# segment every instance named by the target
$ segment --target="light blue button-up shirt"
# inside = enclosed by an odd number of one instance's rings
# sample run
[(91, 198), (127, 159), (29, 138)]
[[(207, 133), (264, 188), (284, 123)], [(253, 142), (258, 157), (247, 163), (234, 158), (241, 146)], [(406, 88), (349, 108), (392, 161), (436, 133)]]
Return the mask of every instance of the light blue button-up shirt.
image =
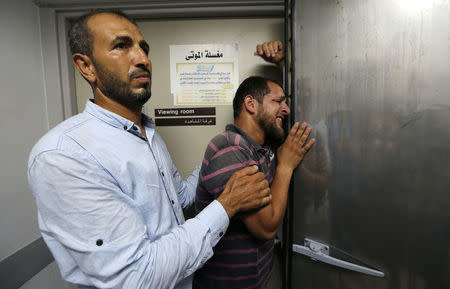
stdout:
[(173, 164), (164, 142), (156, 131), (152, 119), (144, 115), (143, 122), (148, 140), (143, 138), (139, 127), (130, 121), (88, 101), (83, 112), (63, 122), (43, 136), (31, 151), (28, 167), (28, 180), (37, 202), (39, 226), (43, 237), (54, 256), (64, 279), (69, 282), (79, 284), (83, 287), (136, 289), (141, 288), (191, 288), (192, 274), (212, 256), (212, 249), (226, 230), (229, 222), (227, 214), (219, 202), (214, 202), (193, 219), (185, 221), (182, 209), (193, 203), (198, 179), (199, 166), (188, 179), (183, 180)]

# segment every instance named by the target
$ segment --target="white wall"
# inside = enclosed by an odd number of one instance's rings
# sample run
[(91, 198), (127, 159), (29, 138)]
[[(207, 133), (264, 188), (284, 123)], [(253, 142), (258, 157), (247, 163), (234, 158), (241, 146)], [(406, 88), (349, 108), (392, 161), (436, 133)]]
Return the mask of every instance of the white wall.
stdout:
[[(0, 70), (0, 127), (1, 131), (0, 154), (0, 261), (26, 246), (40, 236), (37, 224), (37, 218), (34, 198), (28, 186), (26, 175), (27, 161), (30, 150), (36, 141), (48, 130), (42, 70), (42, 61), (39, 28), (39, 19), (38, 8), (29, 0), (16, 0), (12, 1), (0, 0)], [(40, 283), (45, 287), (34, 286), (35, 289), (65, 288), (65, 283), (52, 281), (51, 284)], [(60, 280), (59, 273), (51, 268), (44, 273), (52, 278), (41, 277), (43, 279)]]
[(34, 240), (40, 236), (36, 220), (36, 210), (33, 197), (28, 186), (26, 176), (26, 170), (28, 155), (34, 143), (47, 129), (45, 114), (41, 53), (39, 40), (38, 9), (31, 1), (21, 0), (17, 1), (0, 1), (0, 27), (1, 31), (0, 52), (0, 85), (1, 89), (0, 124), (1, 131), (0, 170), (1, 189), (0, 200), (0, 226), (1, 230), (0, 249), (0, 259), (3, 259)]

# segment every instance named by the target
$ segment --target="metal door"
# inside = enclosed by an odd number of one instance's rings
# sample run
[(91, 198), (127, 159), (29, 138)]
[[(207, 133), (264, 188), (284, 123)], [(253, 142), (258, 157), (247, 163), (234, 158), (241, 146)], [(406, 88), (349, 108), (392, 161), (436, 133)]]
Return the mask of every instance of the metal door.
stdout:
[(289, 282), (290, 288), (313, 289), (349, 288), (434, 289), (450, 288), (450, 26), (450, 0), (292, 0), (292, 109), (296, 121), (306, 121), (312, 125), (317, 141), (295, 174), (290, 208), (291, 256)]

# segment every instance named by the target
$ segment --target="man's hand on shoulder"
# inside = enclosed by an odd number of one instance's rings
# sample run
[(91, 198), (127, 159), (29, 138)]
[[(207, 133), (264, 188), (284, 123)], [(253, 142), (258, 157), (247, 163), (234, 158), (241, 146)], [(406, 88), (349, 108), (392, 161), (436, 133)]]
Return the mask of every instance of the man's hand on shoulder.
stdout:
[(256, 46), (256, 50), (254, 53), (255, 56), (259, 56), (262, 57), (265, 61), (276, 64), (280, 69), (284, 69), (285, 59), (285, 50), (284, 46), (282, 42), (278, 40), (274, 41), (268, 42), (265, 42)]
[(222, 194), (217, 199), (222, 205), (230, 218), (239, 212), (246, 211), (259, 208), (268, 204), (272, 198), (270, 191), (269, 185), (262, 172), (258, 172), (258, 166), (250, 166), (235, 172), (228, 181)]

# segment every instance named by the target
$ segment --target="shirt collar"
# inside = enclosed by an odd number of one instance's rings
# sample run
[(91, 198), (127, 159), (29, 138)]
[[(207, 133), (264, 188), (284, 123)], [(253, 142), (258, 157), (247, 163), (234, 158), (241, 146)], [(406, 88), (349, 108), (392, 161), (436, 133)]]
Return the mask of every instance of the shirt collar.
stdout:
[(227, 131), (231, 131), (239, 134), (252, 146), (253, 146), (255, 150), (261, 152), (265, 154), (266, 153), (271, 151), (270, 147), (269, 147), (265, 145), (262, 146), (260, 145), (255, 141), (244, 131), (240, 128), (234, 124), (229, 124), (225, 127)]
[[(84, 112), (90, 114), (100, 120), (114, 127), (127, 130), (127, 131), (132, 130), (134, 126), (138, 126), (131, 121), (119, 115), (101, 107), (97, 105), (91, 100), (88, 99), (85, 108)], [(147, 128), (154, 129), (155, 128), (155, 124), (151, 117), (150, 117), (142, 113), (142, 125)]]

